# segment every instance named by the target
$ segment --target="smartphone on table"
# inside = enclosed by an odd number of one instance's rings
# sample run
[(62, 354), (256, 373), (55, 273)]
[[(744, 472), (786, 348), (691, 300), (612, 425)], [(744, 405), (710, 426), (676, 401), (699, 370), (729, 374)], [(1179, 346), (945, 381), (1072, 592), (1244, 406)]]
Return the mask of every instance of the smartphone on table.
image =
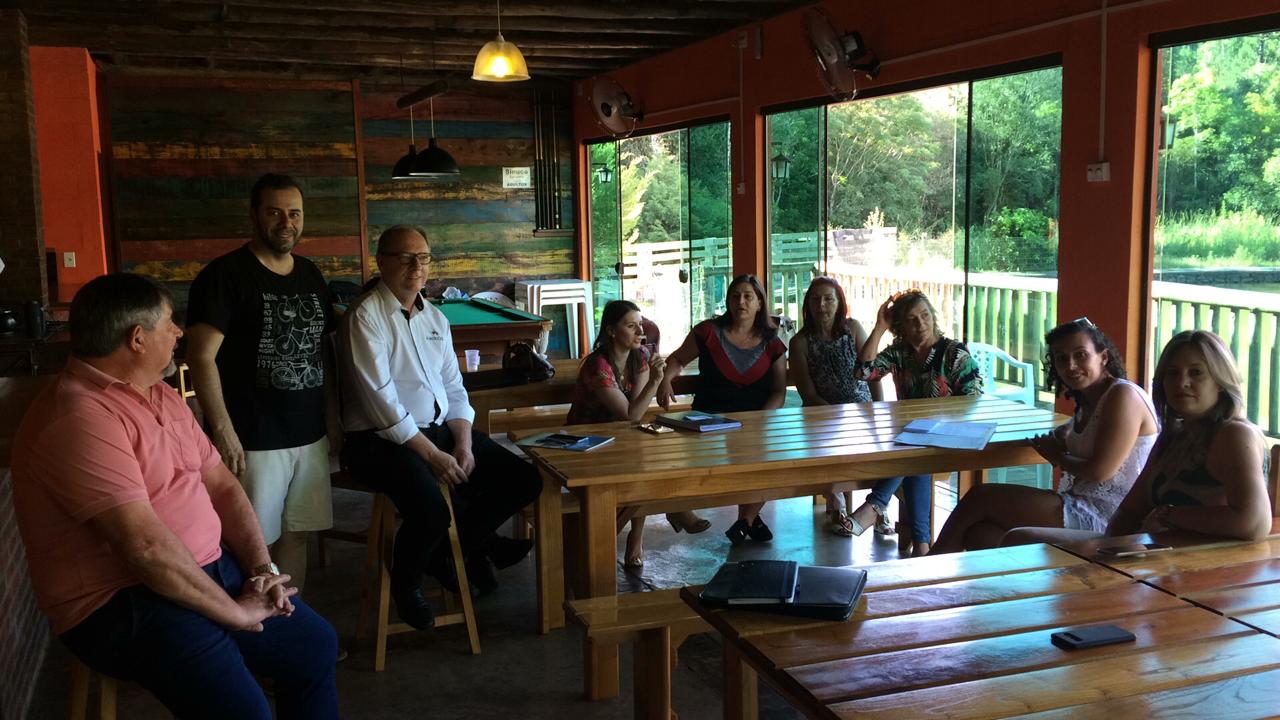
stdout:
[(1051, 633), (1051, 643), (1058, 647), (1069, 650), (1082, 649), (1124, 642), (1131, 642), (1135, 640), (1135, 636), (1131, 632), (1114, 625), (1098, 625), (1067, 630)]
[(669, 427), (655, 422), (651, 422), (637, 425), (636, 428), (642, 431), (652, 434), (663, 434), (675, 432), (674, 428)]
[(1171, 550), (1172, 546), (1155, 543), (1134, 543), (1132, 544), (1101, 547), (1097, 550), (1098, 554), (1110, 557), (1126, 557)]

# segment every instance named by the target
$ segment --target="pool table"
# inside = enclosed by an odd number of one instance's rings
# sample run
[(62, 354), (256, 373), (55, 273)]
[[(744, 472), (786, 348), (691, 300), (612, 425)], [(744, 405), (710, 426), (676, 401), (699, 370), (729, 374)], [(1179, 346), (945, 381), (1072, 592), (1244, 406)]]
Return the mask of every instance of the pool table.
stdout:
[(479, 349), (482, 363), (500, 362), (505, 350), (512, 341), (531, 341), (536, 346), (542, 331), (550, 331), (553, 322), (540, 316), (481, 299), (467, 299), (453, 300), (436, 298), (431, 300), (445, 315), (450, 322), (453, 344), (460, 363), (465, 368), (464, 349)]

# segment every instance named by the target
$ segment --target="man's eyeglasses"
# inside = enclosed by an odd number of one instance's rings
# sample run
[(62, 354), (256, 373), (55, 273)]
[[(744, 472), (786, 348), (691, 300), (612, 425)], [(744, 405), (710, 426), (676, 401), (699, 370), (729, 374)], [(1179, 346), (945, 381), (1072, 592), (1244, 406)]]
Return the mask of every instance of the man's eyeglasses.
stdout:
[(422, 266), (430, 265), (433, 256), (429, 253), (386, 253), (380, 252), (379, 255), (397, 258), (400, 264), (407, 266), (415, 264)]

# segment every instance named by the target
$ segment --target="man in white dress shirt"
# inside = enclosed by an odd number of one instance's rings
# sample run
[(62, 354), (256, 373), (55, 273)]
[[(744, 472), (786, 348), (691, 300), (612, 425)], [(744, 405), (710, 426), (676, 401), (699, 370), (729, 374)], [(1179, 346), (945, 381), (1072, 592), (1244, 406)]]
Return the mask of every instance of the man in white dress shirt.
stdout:
[(490, 562), (500, 568), (516, 564), (528, 553), (533, 543), (500, 537), (496, 527), (536, 498), (542, 483), (533, 467), (471, 427), (475, 412), (468, 403), (446, 316), (421, 297), (432, 256), (425, 236), (414, 228), (396, 225), (379, 237), (377, 259), (381, 279), (349, 308), (341, 322), (339, 337), (344, 427), (347, 433), (342, 454), (344, 464), (363, 482), (390, 496), (404, 520), (394, 542), (391, 589), (402, 620), (421, 630), (433, 625), (433, 616), (421, 592), (421, 579), (428, 571), (449, 587), (457, 587), (447, 543), (448, 512), (436, 481), (441, 478), (453, 488), (460, 536), (470, 582), (483, 594), (497, 585)]

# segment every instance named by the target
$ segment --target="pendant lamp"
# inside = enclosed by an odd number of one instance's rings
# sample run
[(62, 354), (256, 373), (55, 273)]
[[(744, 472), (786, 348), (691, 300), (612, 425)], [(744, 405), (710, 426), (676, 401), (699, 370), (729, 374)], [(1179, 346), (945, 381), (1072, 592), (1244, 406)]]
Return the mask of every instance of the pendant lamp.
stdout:
[(496, 39), (485, 44), (479, 52), (474, 63), (472, 79), (477, 81), (492, 82), (509, 82), (524, 81), (530, 79), (525, 59), (516, 45), (505, 40), (501, 32), (501, 19), (500, 0), (497, 4), (498, 16), (498, 30)]
[(413, 110), (410, 106), (411, 134), (411, 141), (408, 152), (397, 161), (393, 167), (392, 176), (392, 180), (413, 180), (410, 172), (416, 158), (417, 154), (415, 146)]
[(438, 146), (435, 135), (434, 120), (434, 105), (433, 99), (428, 101), (431, 109), (431, 134), (428, 147), (416, 155), (409, 173), (412, 179), (419, 180), (446, 181), (457, 181), (460, 177), (460, 169), (457, 163), (449, 153)]

